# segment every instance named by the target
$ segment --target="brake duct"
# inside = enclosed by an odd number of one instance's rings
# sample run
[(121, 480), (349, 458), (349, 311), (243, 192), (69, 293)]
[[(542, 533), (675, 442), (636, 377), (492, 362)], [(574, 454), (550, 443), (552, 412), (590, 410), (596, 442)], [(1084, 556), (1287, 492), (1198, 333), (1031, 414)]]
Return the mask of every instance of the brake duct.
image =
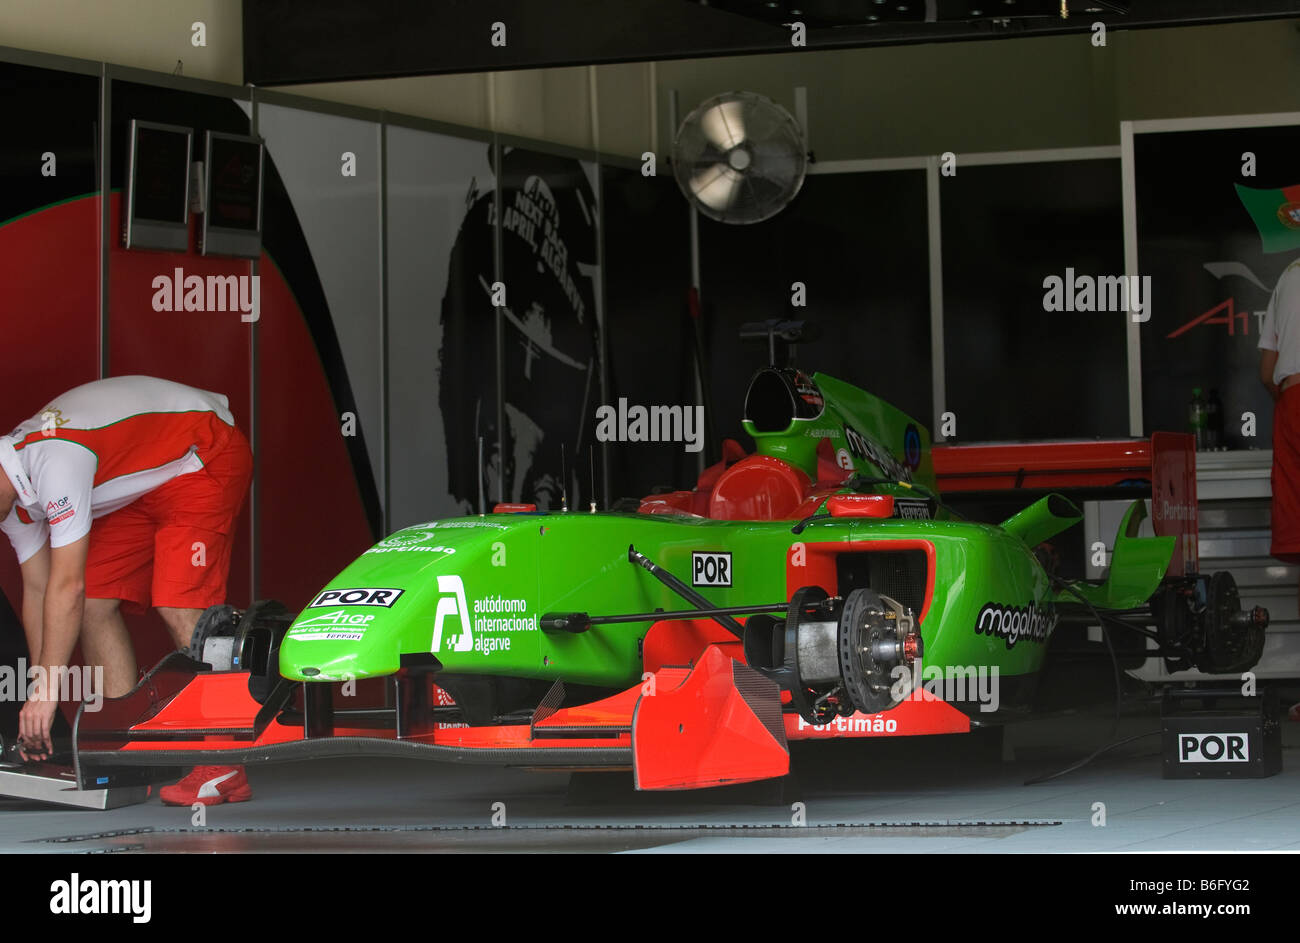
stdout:
[(188, 653), (193, 660), (206, 664), (214, 671), (250, 671), (249, 694), (260, 703), (264, 703), (280, 679), (279, 666), (279, 647), (294, 617), (281, 603), (271, 599), (254, 602), (247, 610), (240, 610), (228, 605), (213, 606), (202, 613), (193, 632)]

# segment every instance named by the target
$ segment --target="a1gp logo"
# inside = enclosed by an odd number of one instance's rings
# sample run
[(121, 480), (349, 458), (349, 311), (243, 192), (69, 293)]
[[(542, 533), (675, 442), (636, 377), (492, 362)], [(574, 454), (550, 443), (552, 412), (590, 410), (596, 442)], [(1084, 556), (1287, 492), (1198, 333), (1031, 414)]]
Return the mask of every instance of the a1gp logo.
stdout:
[(1218, 762), (1248, 762), (1248, 738), (1246, 733), (1224, 733), (1220, 734), (1179, 734), (1179, 763)]
[(454, 634), (454, 642), (450, 643), (448, 650), (455, 652), (467, 652), (473, 650), (473, 639), (463, 583), (460, 577), (455, 575), (438, 575), (439, 590), (442, 595), (437, 606), (431, 648), (431, 653), (437, 653), (442, 649), (445, 621), (449, 616), (459, 620), (459, 627), (449, 627), (446, 632), (450, 639)]
[(692, 582), (694, 586), (713, 586), (728, 587), (732, 586), (731, 552), (712, 552), (692, 551)]

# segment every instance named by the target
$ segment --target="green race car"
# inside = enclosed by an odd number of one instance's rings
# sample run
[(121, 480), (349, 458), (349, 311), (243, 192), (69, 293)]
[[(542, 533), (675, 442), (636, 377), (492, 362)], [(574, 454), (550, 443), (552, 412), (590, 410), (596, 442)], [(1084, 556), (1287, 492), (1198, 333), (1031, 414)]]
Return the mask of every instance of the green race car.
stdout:
[[(883, 401), (832, 377), (769, 367), (756, 375), (746, 396), (744, 424), (757, 452), (708, 470), (695, 489), (648, 497), (633, 512), (541, 513), (525, 505), (403, 528), (362, 553), (294, 616), (272, 602), (205, 612), (189, 652), (168, 656), (130, 695), (78, 716), (74, 747), (82, 785), (161, 779), (179, 766), (360, 753), (568, 769), (631, 768), (641, 789), (695, 788), (785, 775), (793, 739), (965, 732), (1027, 704), (1057, 625), (1075, 621), (1183, 626), (1175, 637), (1153, 631), (1171, 653), (1218, 672), (1245, 670), (1259, 657), (1267, 614), (1238, 612), (1230, 581), (1169, 573), (1176, 537), (1137, 537), (1145, 504), (1133, 502), (1115, 539), (1108, 578), (1099, 584), (1061, 580), (1046, 570), (1035, 548), (1082, 519), (1077, 506), (1051, 493), (998, 525), (962, 521), (938, 498), (927, 430)], [(367, 678), (392, 688), (381, 702), (360, 704)]]

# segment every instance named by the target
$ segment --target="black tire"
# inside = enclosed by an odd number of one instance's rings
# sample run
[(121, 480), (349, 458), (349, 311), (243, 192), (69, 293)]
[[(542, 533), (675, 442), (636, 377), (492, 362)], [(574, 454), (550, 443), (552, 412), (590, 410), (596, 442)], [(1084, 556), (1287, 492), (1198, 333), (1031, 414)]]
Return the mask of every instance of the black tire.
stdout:
[(1263, 652), (1265, 628), (1253, 622), (1245, 628), (1234, 627), (1229, 620), (1241, 610), (1238, 590), (1232, 575), (1224, 570), (1214, 574), (1208, 582), (1206, 610), (1204, 614), (1204, 648), (1198, 660), (1197, 667), (1204, 672), (1214, 674), (1236, 674), (1248, 670), (1257, 664)]

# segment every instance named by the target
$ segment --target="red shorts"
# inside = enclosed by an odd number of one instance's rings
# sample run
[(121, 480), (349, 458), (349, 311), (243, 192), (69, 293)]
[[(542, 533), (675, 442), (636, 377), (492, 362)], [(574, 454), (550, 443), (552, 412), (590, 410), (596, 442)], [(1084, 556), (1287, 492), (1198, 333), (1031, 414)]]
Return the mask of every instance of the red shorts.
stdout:
[(1287, 563), (1300, 563), (1300, 385), (1294, 385), (1283, 392), (1274, 407), (1273, 438), (1273, 463), (1271, 476), (1272, 496), (1271, 528), (1272, 532), (1271, 555)]
[(86, 598), (120, 599), (126, 611), (143, 611), (151, 606), (202, 609), (225, 602), (235, 522), (244, 501), (252, 475), (252, 455), (247, 439), (235, 428), (226, 442), (204, 458), (203, 469), (176, 477), (124, 507), (94, 521), (90, 534), (86, 572)]

